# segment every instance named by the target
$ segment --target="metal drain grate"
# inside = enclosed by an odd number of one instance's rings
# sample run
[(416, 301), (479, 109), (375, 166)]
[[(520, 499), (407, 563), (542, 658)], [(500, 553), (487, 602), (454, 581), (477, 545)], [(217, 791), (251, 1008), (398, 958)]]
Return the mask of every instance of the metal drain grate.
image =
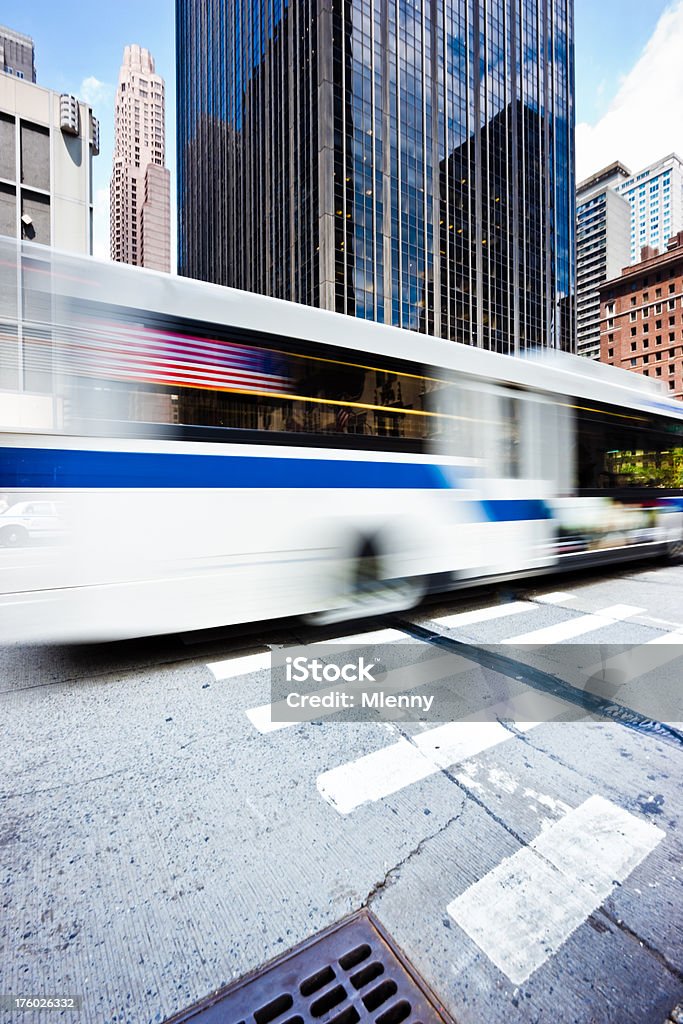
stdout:
[(166, 1024), (193, 1022), (197, 1024), (442, 1024), (451, 1020), (423, 982), (368, 913), (361, 912), (313, 938), (259, 971), (233, 984), (168, 1020)]

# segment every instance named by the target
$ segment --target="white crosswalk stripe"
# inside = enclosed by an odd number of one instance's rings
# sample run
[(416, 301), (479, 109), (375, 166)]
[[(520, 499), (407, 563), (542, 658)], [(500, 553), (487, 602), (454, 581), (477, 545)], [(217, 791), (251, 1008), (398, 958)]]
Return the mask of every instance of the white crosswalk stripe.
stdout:
[[(253, 726), (261, 733), (271, 733), (298, 724), (302, 721), (317, 721), (335, 713), (337, 709), (320, 707), (309, 709), (307, 713), (297, 713), (296, 721), (286, 720), (292, 715), (285, 699), (248, 709), (246, 713)], [(472, 667), (462, 659), (455, 659), (450, 654), (430, 660), (426, 671), (423, 666), (418, 674), (409, 666), (408, 671), (402, 670), (392, 673), (392, 687), (385, 687), (385, 692), (398, 693), (421, 685), (419, 680), (425, 674), (424, 682), (432, 682), (451, 673), (443, 672), (449, 662), (455, 671), (460, 663), (460, 672)], [(345, 649), (357, 649), (391, 642), (412, 640), (406, 633), (392, 628), (388, 628), (332, 638), (324, 641), (319, 641), (317, 645), (333, 646)], [(339, 690), (339, 684), (319, 688), (307, 695), (323, 698)], [(344, 691), (353, 694), (354, 689), (363, 689), (362, 684), (345, 684)]]
[(207, 665), (213, 674), (216, 680), (223, 680), (269, 669), (271, 664), (271, 651), (244, 656), (240, 656), (211, 663)]
[[(331, 770), (319, 779), (320, 792), (343, 814), (362, 803), (388, 795), (438, 770), (435, 759), (429, 760), (421, 749), (422, 740), (397, 744)], [(619, 683), (623, 684), (676, 659), (679, 645), (683, 648), (683, 629), (676, 629), (629, 650), (580, 673), (580, 685), (594, 676), (619, 673)], [(581, 614), (559, 623), (506, 638), (498, 642), (507, 645), (547, 645), (575, 638), (643, 613), (643, 608), (627, 605), (614, 605), (594, 613)], [(429, 620), (448, 629), (499, 620), (538, 609), (541, 604), (554, 604), (573, 599), (575, 595), (558, 591), (536, 597), (535, 602), (517, 601), (434, 618)], [(416, 667), (409, 667), (391, 672), (392, 685), (386, 693), (400, 693), (471, 670), (472, 663), (449, 653)], [(262, 733), (271, 733), (303, 721), (317, 721), (334, 713), (337, 709), (316, 708), (294, 721), (278, 720), (292, 713), (283, 700), (250, 708), (246, 713), (252, 724)], [(272, 654), (267, 651), (207, 663), (216, 680), (225, 680), (270, 670)], [(454, 764), (472, 755), (466, 752), (470, 743), (474, 754), (511, 735), (497, 723), (476, 723), (496, 728), (478, 730), (479, 740), (474, 739), (473, 732), (463, 744), (460, 721), (442, 728), (453, 729), (454, 750), (447, 763)], [(392, 627), (318, 641), (319, 645), (351, 649), (400, 641), (416, 643), (408, 634)], [(346, 776), (357, 789), (358, 798), (350, 803), (343, 794)], [(358, 781), (365, 769), (378, 772), (374, 788)], [(317, 697), (326, 697), (336, 688), (327, 685), (314, 692)], [(392, 788), (380, 781), (384, 776), (397, 782)], [(549, 719), (536, 710), (533, 718)], [(485, 743), (485, 735), (499, 738)], [(533, 699), (538, 708), (539, 696), (535, 693)], [(652, 648), (662, 647), (661, 653), (655, 654)], [(519, 729), (530, 727), (516, 722)]]
[[(452, 678), (461, 673), (472, 671), (472, 662), (451, 653), (447, 653), (417, 664), (410, 664), (400, 669), (392, 669), (390, 677), (391, 681), (381, 687), (385, 695), (401, 693), (444, 680)], [(273, 703), (269, 703), (250, 709), (246, 713), (253, 725), (262, 733), (277, 731), (305, 721), (317, 721), (339, 712), (336, 707), (321, 707), (297, 709), (296, 721), (289, 720), (292, 714), (285, 698)], [(323, 699), (339, 691), (339, 683), (312, 691), (306, 695)], [(343, 692), (355, 696), (367, 691), (367, 683), (345, 683)]]
[(473, 624), (488, 622), (522, 613), (538, 611), (537, 606), (529, 601), (516, 601), (464, 612), (435, 617), (431, 621), (447, 628), (457, 628)]
[(533, 598), (534, 602), (551, 605), (576, 600), (576, 595), (566, 592), (561, 592), (557, 591), (541, 595), (537, 595)]
[(581, 615), (559, 623), (541, 628), (502, 640), (502, 644), (554, 644), (578, 637), (643, 613), (645, 609), (628, 605), (617, 604), (606, 608), (597, 613)]
[[(221, 680), (270, 669), (272, 656), (270, 650), (266, 652), (243, 656), (238, 656), (206, 664), (216, 679)], [(317, 645), (337, 645), (341, 647), (353, 647), (362, 645), (370, 645), (408, 639), (406, 634), (394, 629), (383, 629), (326, 640), (319, 641)]]
[(351, 647), (369, 646), (401, 640), (409, 640), (410, 638), (406, 633), (396, 629), (389, 628), (379, 630), (366, 632), (338, 637), (316, 642), (316, 646), (324, 645), (328, 646)]
[(521, 985), (556, 952), (569, 937), (662, 841), (666, 834), (654, 825), (633, 815), (596, 794), (544, 831), (526, 847), (506, 859), (448, 904), (447, 913), (514, 985)]
[(675, 631), (659, 635), (641, 645), (634, 645), (586, 669), (582, 679), (610, 679), (621, 686), (646, 675), (651, 672), (683, 657), (683, 632)]
[(674, 631), (663, 634), (657, 637), (652, 640), (648, 641), (647, 646), (658, 645), (683, 645), (683, 629), (677, 629)]
[[(393, 744), (322, 773), (317, 779), (317, 787), (322, 797), (341, 814), (348, 814), (364, 803), (377, 801), (429, 776), (490, 749), (503, 742), (514, 739), (515, 734), (500, 722), (507, 719), (520, 733), (531, 729), (539, 722), (525, 720), (533, 716), (547, 721), (558, 717), (568, 708), (564, 702), (531, 691), (527, 691), (459, 721), (447, 723), (415, 735), (410, 740), (402, 738)], [(487, 720), (481, 720), (485, 713)]]

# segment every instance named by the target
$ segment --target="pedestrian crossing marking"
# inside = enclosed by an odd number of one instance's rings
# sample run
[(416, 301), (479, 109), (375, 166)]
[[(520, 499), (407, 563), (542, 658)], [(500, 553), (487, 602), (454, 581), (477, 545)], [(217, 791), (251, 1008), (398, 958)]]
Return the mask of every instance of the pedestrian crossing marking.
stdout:
[(271, 660), (271, 651), (236, 657), (206, 664), (217, 681), (266, 670), (270, 668)]
[(341, 814), (347, 814), (365, 803), (378, 801), (444, 769), (483, 753), (503, 742), (513, 740), (516, 735), (498, 719), (509, 720), (517, 732), (530, 731), (539, 722), (522, 720), (532, 715), (546, 721), (560, 716), (568, 707), (563, 701), (526, 691), (459, 721), (447, 723), (414, 735), (410, 740), (402, 738), (395, 743), (324, 772), (317, 778), (317, 788), (323, 798)]
[(656, 847), (666, 835), (660, 828), (626, 811), (599, 795), (595, 795), (539, 834), (530, 844), (504, 860), (447, 905), (449, 915), (513, 984), (521, 985), (553, 955), (579, 926), (586, 920)]
[(585, 614), (548, 626), (502, 640), (501, 643), (508, 645), (513, 644), (556, 644), (617, 623), (633, 616), (642, 614), (646, 609), (628, 605), (617, 604), (606, 608), (599, 612), (591, 614)]
[(517, 601), (487, 607), (470, 611), (439, 616), (429, 620), (447, 628), (457, 628), (468, 625), (487, 622), (523, 613), (533, 612), (538, 610), (536, 605), (528, 601)]

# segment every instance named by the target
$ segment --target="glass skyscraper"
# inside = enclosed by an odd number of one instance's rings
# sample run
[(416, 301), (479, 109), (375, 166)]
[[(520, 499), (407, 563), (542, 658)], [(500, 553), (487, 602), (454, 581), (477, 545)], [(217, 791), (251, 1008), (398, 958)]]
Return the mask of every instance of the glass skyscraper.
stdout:
[(571, 349), (574, 330), (574, 193), (573, 0), (177, 0), (179, 270), (181, 274), (323, 307), (507, 353), (538, 345)]

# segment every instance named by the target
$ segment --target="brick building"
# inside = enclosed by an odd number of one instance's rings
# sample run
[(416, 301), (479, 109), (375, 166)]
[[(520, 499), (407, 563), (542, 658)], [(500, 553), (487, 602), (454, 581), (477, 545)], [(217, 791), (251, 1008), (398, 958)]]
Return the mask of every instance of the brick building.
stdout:
[(666, 251), (660, 254), (649, 246), (642, 249), (640, 262), (623, 269), (620, 277), (606, 281), (600, 287), (600, 361), (660, 380), (667, 395), (683, 400), (683, 230), (669, 240)]

